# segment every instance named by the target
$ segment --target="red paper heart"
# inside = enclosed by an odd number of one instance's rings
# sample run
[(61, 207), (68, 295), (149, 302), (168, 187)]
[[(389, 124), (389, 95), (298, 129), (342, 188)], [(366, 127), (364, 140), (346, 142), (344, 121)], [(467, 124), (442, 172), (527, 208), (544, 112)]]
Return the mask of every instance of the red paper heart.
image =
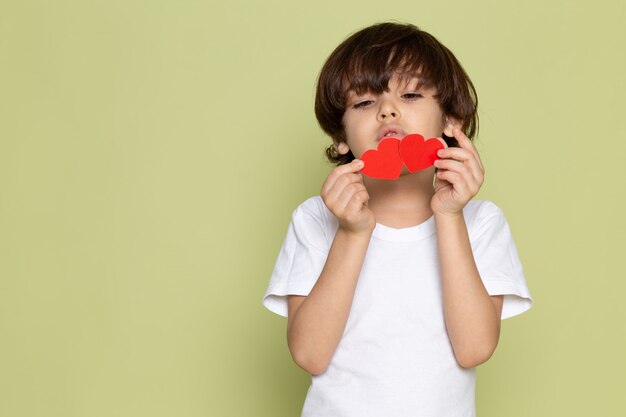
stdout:
[(360, 159), (365, 163), (364, 167), (360, 172), (373, 178), (396, 180), (400, 175), (403, 164), (399, 150), (400, 144), (400, 140), (393, 138), (387, 138), (378, 143), (377, 151), (370, 149), (363, 153)]
[(399, 148), (400, 157), (411, 173), (427, 168), (433, 165), (435, 160), (439, 159), (437, 155), (437, 151), (444, 148), (442, 142), (435, 138), (431, 138), (425, 141), (423, 136), (419, 134), (411, 134), (404, 137), (401, 142)]

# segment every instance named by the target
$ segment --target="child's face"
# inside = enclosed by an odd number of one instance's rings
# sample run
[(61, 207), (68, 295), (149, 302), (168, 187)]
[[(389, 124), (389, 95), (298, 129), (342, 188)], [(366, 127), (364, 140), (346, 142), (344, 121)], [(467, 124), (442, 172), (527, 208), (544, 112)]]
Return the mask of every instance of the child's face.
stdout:
[(348, 147), (357, 159), (368, 149), (376, 149), (381, 140), (386, 137), (392, 137), (400, 139), (409, 134), (416, 133), (423, 135), (426, 139), (433, 137), (440, 137), (445, 128), (446, 135), (452, 136), (452, 125), (445, 124), (445, 119), (437, 99), (433, 96), (437, 91), (423, 87), (417, 89), (418, 79), (414, 78), (401, 82), (395, 76), (390, 79), (388, 86), (389, 90), (380, 94), (368, 93), (357, 95), (353, 92), (349, 92), (343, 117), (343, 121)]

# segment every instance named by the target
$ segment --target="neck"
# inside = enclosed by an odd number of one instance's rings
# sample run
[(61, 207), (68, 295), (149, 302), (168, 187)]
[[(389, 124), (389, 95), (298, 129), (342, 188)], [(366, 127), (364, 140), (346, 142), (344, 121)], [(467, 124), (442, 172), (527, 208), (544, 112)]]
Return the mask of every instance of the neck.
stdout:
[(422, 223), (432, 216), (431, 201), (434, 191), (432, 183), (435, 170), (431, 168), (414, 173), (403, 173), (398, 180), (381, 180), (363, 176), (363, 181), (369, 195), (368, 208), (373, 211), (377, 222), (389, 227), (400, 228), (410, 227)]

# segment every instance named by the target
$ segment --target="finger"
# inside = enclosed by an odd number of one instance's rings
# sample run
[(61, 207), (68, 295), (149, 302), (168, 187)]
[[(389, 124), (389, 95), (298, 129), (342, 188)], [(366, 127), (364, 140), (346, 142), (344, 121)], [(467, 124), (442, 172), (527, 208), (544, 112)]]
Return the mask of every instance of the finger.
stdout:
[(466, 164), (462, 163), (458, 161), (450, 160), (438, 160), (435, 165), (435, 166), (444, 170), (449, 170), (457, 173), (462, 176), (472, 192), (477, 193), (481, 186), (483, 182), (484, 178), (482, 171), (477, 171), (473, 169)]
[(434, 164), (438, 169), (445, 170), (451, 170), (460, 174), (465, 175), (471, 175), (471, 171), (467, 165), (461, 161), (459, 161), (452, 159), (439, 159), (435, 160)]
[(351, 215), (359, 213), (363, 208), (363, 206), (366, 206), (369, 199), (369, 194), (364, 186), (363, 189), (358, 191), (353, 194), (346, 207), (346, 214)]
[(450, 177), (455, 179), (453, 186), (461, 193), (467, 193), (471, 196), (476, 195), (482, 184), (482, 180), (473, 176), (470, 169), (458, 161), (448, 160), (439, 160), (442, 162), (438, 162), (437, 166), (441, 165), (442, 171), (437, 171), (451, 173), (446, 176), (439, 176), (439, 178), (446, 178)]
[[(346, 173), (339, 177), (326, 192), (323, 196), (332, 204), (336, 204), (333, 202), (336, 202), (346, 187), (353, 183), (358, 183), (362, 184), (362, 178), (359, 174), (355, 173)], [(340, 206), (343, 208), (343, 205)]]
[(437, 153), (438, 156), (442, 158), (451, 158), (460, 161), (467, 161), (471, 159), (475, 159), (475, 155), (470, 151), (466, 149), (454, 147), (452, 147), (445, 149), (440, 149)]
[(341, 165), (333, 169), (326, 179), (322, 186), (322, 194), (327, 193), (328, 191), (341, 176), (349, 173), (356, 172), (363, 168), (364, 165), (362, 161), (358, 159), (354, 159), (354, 160), (347, 164)]
[(455, 160), (448, 159), (444, 160), (435, 160), (435, 166), (439, 169), (447, 171), (451, 171), (459, 174), (468, 186), (471, 191), (477, 190), (482, 183), (482, 179), (476, 177), (472, 169), (465, 164)]
[(331, 171), (323, 185), (323, 190), (326, 186), (326, 188), (331, 188), (336, 181), (343, 175), (349, 173), (356, 172), (363, 168), (364, 164), (360, 159), (355, 159), (347, 164), (341, 165), (336, 167)]
[(443, 171), (438, 171), (436, 175), (440, 179), (445, 180), (452, 184), (454, 193), (462, 197), (469, 199), (470, 193), (469, 188), (462, 175), (456, 172), (448, 170)]
[(337, 197), (336, 203), (338, 210), (344, 218), (347, 211), (351, 201), (353, 199), (354, 195), (366, 189), (364, 185), (360, 183), (356, 182), (347, 185), (342, 191), (338, 198)]
[(458, 162), (469, 168), (473, 176), (481, 180), (484, 176), (484, 170), (472, 153), (467, 150), (458, 148), (450, 148), (439, 152), (438, 151), (438, 156), (450, 159), (439, 159), (435, 160), (435, 166), (439, 168), (450, 169), (444, 161), (451, 161)]
[(459, 143), (459, 146), (464, 149), (466, 149), (474, 154), (475, 157), (478, 162), (479, 166), (483, 166), (477, 149), (472, 141), (458, 128), (453, 128), (453, 134)]

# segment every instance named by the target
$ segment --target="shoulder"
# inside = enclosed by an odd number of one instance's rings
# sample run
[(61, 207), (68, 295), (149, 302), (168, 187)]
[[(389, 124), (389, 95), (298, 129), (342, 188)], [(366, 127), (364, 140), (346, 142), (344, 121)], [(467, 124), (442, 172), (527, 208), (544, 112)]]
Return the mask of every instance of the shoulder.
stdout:
[(497, 215), (502, 214), (502, 210), (494, 202), (487, 200), (470, 200), (466, 205), (464, 209), (464, 216), (467, 218), (483, 218), (486, 216)]
[(320, 195), (316, 195), (309, 198), (304, 201), (297, 206), (293, 212), (294, 216), (307, 217), (313, 219), (321, 224), (323, 223), (327, 223), (333, 216), (332, 212), (327, 208), (322, 199)]
[(463, 213), (469, 233), (472, 235), (487, 224), (501, 224), (506, 222), (502, 210), (494, 202), (487, 200), (471, 200), (465, 207)]
[(293, 222), (296, 227), (305, 225), (309, 227), (314, 227), (324, 233), (325, 237), (331, 241), (339, 224), (337, 219), (324, 203), (320, 195), (316, 195), (307, 199), (297, 206), (293, 212)]
[(313, 215), (321, 218), (325, 216), (324, 210), (328, 211), (328, 209), (325, 205), (320, 195), (316, 195), (308, 198), (297, 206), (295, 210)]

